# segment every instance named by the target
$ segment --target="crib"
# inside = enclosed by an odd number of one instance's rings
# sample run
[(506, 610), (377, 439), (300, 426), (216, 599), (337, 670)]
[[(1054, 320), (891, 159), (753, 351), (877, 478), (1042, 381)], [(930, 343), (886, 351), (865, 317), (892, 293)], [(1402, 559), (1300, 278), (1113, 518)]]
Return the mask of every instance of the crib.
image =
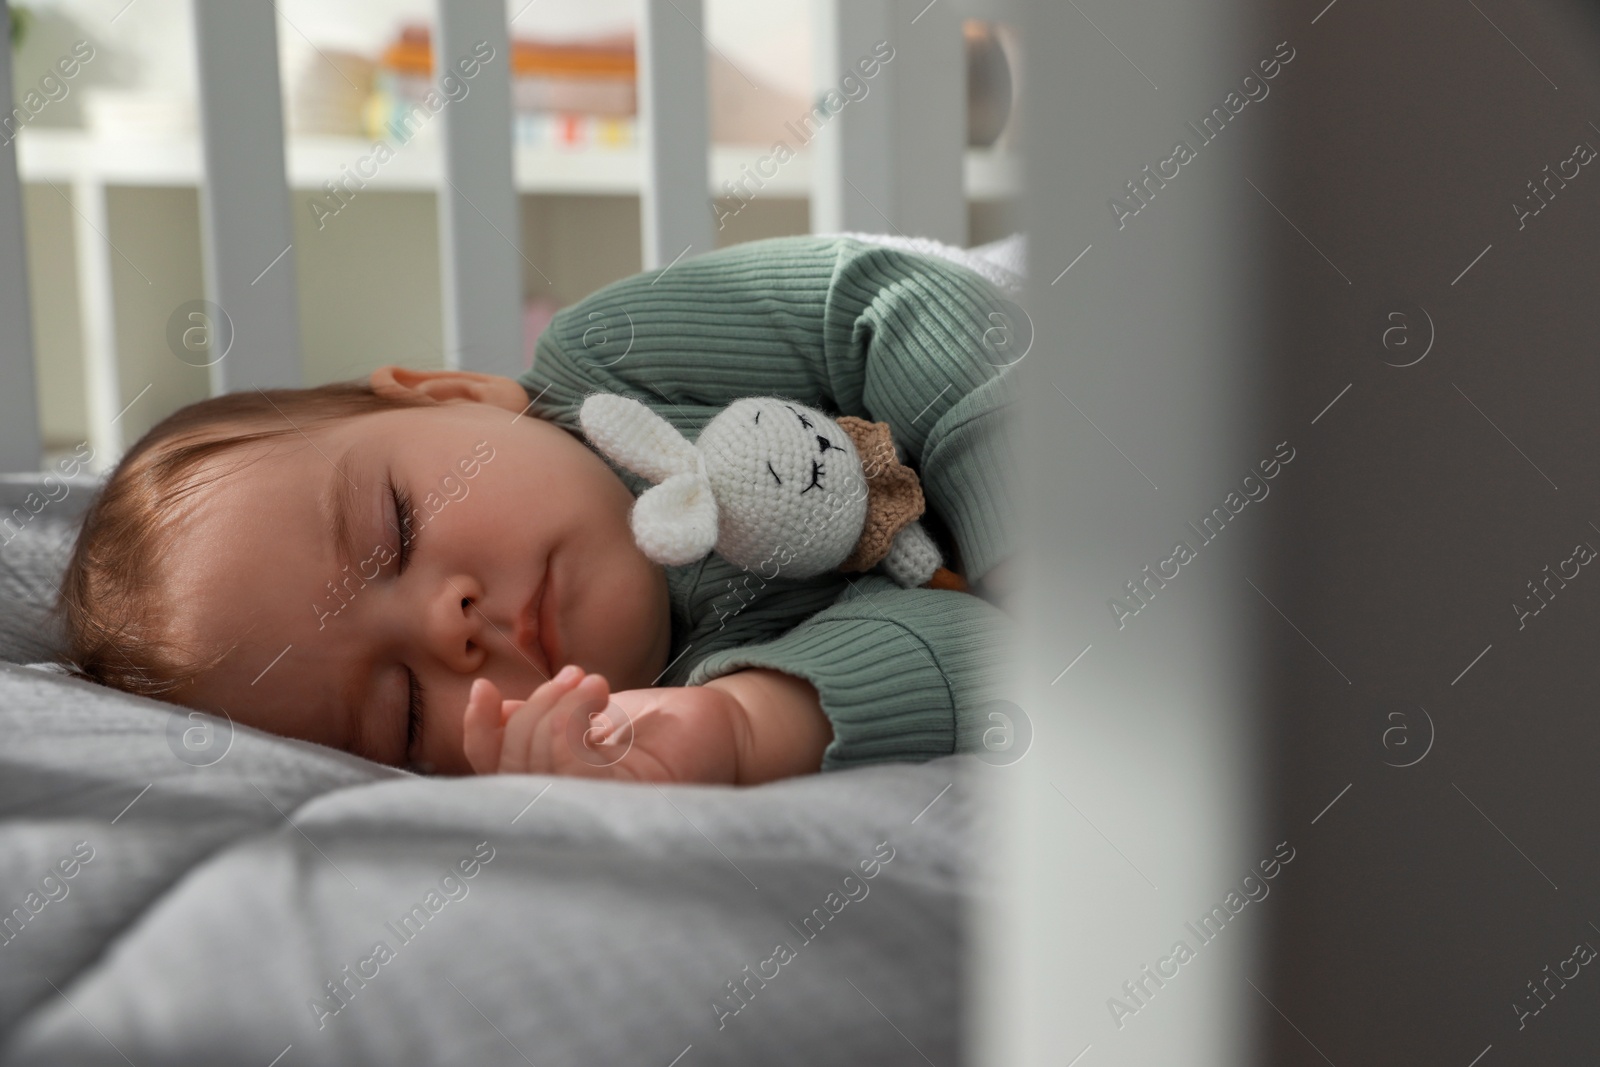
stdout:
[[(47, 672), (38, 611), (100, 476), (125, 450), (122, 383), (105, 321), (84, 323), (90, 430), (75, 457), (44, 472), (16, 140), (0, 149), (0, 641), (12, 651), (0, 658), (0, 808), (8, 815), (7, 848), (0, 859), (0, 1062), (334, 1063), (485, 1062), (598, 1063), (953, 1062), (966, 1041), (960, 973), (965, 883), (952, 856), (975, 855), (980, 770), (970, 756), (778, 784), (736, 804), (714, 787), (657, 791), (573, 780), (531, 790), (503, 780), (434, 781)], [(879, 108), (844, 108), (811, 142), (811, 228), (966, 244), (966, 136), (962, 17), (998, 14), (971, 0), (817, 0), (815, 77), (820, 96), (879, 41), (892, 41), (896, 57), (873, 80)], [(211, 393), (301, 385), (296, 272), (273, 3), (194, 3), (204, 175), (200, 211), (206, 300), (227, 320), (232, 345), (207, 368)], [(516, 376), (523, 321), (508, 64), (484, 63), (468, 96), (445, 109), (437, 202), (445, 355), (449, 367)], [(643, 266), (664, 268), (715, 246), (702, 0), (639, 0), (638, 32)], [(441, 68), (483, 43), (505, 56), (510, 37), (503, 0), (439, 0), (436, 44)], [(828, 918), (840, 876), (898, 848), (893, 862), (820, 949), (805, 947)], [(778, 964), (749, 952), (781, 935), (799, 947), (801, 963), (766, 979), (746, 976)], [(516, 983), (484, 984), (475, 957), (518, 970)], [(27, 884), (44, 886), (50, 910), (13, 911)], [(10, 51), (0, 47), (0, 115), (10, 110)], [(367, 929), (398, 951), (398, 965), (372, 958)], [(536, 934), (532, 917), (560, 912), (561, 926)], [(83, 845), (58, 856), (57, 837), (69, 830)], [(151, 959), (160, 976), (134, 976)]]
[[(817, 101), (878, 41), (892, 41), (896, 56), (873, 79), (880, 107), (844, 109), (824, 124), (809, 147), (812, 232), (869, 231), (920, 236), (960, 245), (966, 236), (963, 17), (993, 17), (998, 3), (910, 0), (817, 0), (814, 12)], [(302, 383), (296, 268), (280, 89), (277, 14), (272, 3), (194, 4), (203, 180), (200, 208), (205, 296), (223, 321), (206, 324), (229, 337), (232, 346), (208, 368), (211, 394)], [(518, 373), (522, 347), (521, 254), (515, 242), (519, 205), (513, 171), (509, 64), (489, 62), (474, 77), (474, 92), (439, 115), (443, 133), (437, 204), (445, 365), (507, 375)], [(641, 242), (646, 270), (714, 247), (703, 13), (701, 0), (641, 0), (638, 10)], [(0, 474), (39, 471), (42, 453), (15, 137), (0, 150), (0, 376)], [(119, 421), (126, 399), (107, 316), (85, 303), (83, 315), (89, 447), (101, 472), (130, 444)], [(510, 54), (506, 6), (494, 0), (438, 3), (440, 70), (486, 44), (498, 57)], [(80, 252), (105, 225), (94, 204), (80, 210)], [(12, 110), (9, 52), (0, 58), (0, 115)], [(109, 307), (109, 269), (90, 278)]]

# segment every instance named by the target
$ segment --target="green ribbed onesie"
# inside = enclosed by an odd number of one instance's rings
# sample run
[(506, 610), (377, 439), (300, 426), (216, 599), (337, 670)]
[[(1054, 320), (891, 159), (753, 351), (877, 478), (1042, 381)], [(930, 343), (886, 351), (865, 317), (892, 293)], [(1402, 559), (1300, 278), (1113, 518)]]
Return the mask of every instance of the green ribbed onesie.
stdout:
[[(533, 367), (519, 378), (540, 417), (576, 432), (578, 407), (589, 392), (615, 392), (638, 398), (691, 439), (725, 405), (743, 396), (780, 395), (828, 412), (888, 422), (908, 464), (919, 470), (929, 508), (954, 541), (962, 574), (972, 583), (1012, 553), (1010, 412), (1015, 383), (983, 336), (1000, 321), (1000, 293), (984, 278), (953, 262), (839, 237), (800, 236), (742, 243), (616, 282), (558, 313), (538, 339)], [(768, 580), (715, 557), (667, 570), (671, 605), (671, 663), (659, 685), (695, 685), (743, 668), (764, 667), (807, 679), (817, 690), (834, 732), (823, 770), (980, 750), (988, 721), (979, 708), (1001, 695), (1005, 615), (982, 598), (962, 592), (902, 588), (878, 573)], [(612, 465), (637, 497), (650, 483)]]

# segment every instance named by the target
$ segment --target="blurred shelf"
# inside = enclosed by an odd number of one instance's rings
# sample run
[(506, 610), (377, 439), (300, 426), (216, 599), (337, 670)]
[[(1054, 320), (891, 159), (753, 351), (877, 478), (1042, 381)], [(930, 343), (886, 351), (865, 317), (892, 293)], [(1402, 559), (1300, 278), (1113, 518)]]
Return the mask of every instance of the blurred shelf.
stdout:
[[(19, 171), (24, 182), (77, 182), (123, 186), (199, 186), (202, 169), (199, 143), (194, 137), (104, 138), (74, 129), (26, 128), (17, 137)], [(360, 188), (399, 191), (432, 191), (439, 186), (441, 156), (436, 138), (421, 137), (404, 146), (390, 146), (392, 155), (387, 163), (375, 164), (376, 142), (346, 137), (292, 137), (287, 143), (287, 166), (291, 188), (315, 191), (348, 175), (366, 181)], [(513, 152), (517, 189), (524, 194), (638, 195), (642, 184), (642, 155), (637, 148), (573, 149), (518, 146)], [(1011, 153), (971, 149), (965, 160), (965, 184), (971, 200), (999, 200), (1018, 194), (1020, 163)], [(755, 176), (757, 164), (771, 157), (758, 145), (714, 145), (711, 163), (712, 195), (724, 195), (723, 182), (738, 182), (743, 171)], [(769, 197), (804, 199), (810, 194), (810, 156), (802, 151), (770, 177), (758, 176), (748, 186)], [(376, 172), (366, 178), (357, 168), (362, 164)]]

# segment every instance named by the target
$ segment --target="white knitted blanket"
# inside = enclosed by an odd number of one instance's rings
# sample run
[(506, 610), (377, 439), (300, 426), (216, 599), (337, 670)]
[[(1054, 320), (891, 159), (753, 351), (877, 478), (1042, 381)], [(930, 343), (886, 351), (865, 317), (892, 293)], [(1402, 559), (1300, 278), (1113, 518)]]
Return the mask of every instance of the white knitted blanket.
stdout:
[(963, 265), (984, 277), (1004, 292), (1013, 295), (1021, 293), (1026, 275), (1026, 235), (1019, 232), (1002, 239), (969, 249), (964, 249), (928, 238), (857, 232), (845, 232), (838, 235), (921, 254), (940, 257)]

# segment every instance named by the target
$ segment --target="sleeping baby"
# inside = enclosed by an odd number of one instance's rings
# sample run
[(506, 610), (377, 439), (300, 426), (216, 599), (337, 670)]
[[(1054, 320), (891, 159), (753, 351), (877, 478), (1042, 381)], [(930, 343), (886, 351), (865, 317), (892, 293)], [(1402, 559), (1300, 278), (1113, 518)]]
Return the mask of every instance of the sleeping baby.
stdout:
[[(752, 784), (804, 773), (982, 750), (986, 705), (1002, 690), (1001, 614), (991, 603), (1011, 554), (1007, 412), (1013, 389), (992, 341), (1005, 312), (993, 286), (959, 264), (841, 237), (805, 236), (745, 243), (616, 282), (557, 314), (538, 340), (533, 368), (519, 378), (385, 366), (361, 382), (228, 394), (189, 405), (155, 426), (124, 456), (86, 515), (57, 603), (77, 675), (427, 774), (540, 773), (657, 781)], [(749, 521), (830, 499), (826, 521), (813, 506), (800, 552), (837, 543), (825, 570), (732, 550), (729, 531), (739, 509), (708, 501), (709, 474), (725, 468), (750, 485)], [(843, 488), (865, 463), (874, 427), (883, 463), (918, 483), (920, 494), (865, 557), (860, 548), (885, 532), (879, 498), (864, 525)], [(713, 442), (701, 432), (723, 410), (737, 412), (740, 440), (801, 442), (791, 457)], [(597, 432), (596, 393), (638, 415), (636, 427)]]

